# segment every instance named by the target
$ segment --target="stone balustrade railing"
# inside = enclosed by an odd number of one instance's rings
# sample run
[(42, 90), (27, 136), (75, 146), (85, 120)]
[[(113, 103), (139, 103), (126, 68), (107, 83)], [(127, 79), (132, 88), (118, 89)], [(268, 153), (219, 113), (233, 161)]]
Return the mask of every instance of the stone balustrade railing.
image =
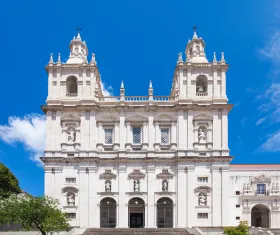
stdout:
[[(107, 97), (99, 97), (98, 100), (102, 102), (118, 102), (124, 100), (122, 101), (129, 102), (147, 102), (151, 100), (149, 96), (125, 96), (124, 95), (123, 100), (121, 96), (109, 96)], [(157, 102), (163, 102), (174, 101), (175, 99), (175, 97), (165, 96), (153, 96), (152, 99), (152, 101)]]
[(208, 94), (208, 92), (196, 92), (196, 96), (207, 96)]

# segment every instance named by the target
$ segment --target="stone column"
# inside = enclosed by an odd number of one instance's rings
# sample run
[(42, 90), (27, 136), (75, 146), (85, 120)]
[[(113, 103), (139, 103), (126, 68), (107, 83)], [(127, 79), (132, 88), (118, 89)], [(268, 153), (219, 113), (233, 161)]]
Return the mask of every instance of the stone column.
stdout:
[(114, 150), (118, 150), (119, 149), (120, 141), (119, 125), (119, 122), (115, 122), (114, 131)]
[(90, 142), (89, 147), (90, 145), (90, 150), (93, 151), (96, 149), (97, 139), (97, 134), (96, 136), (97, 131), (96, 124), (95, 111), (90, 111)]
[(222, 110), (222, 140), (221, 138), (222, 142), (222, 150), (227, 150), (228, 148), (228, 115), (227, 110)]
[(226, 93), (226, 79), (225, 68), (222, 68), (221, 71), (221, 98), (227, 98)]
[(103, 139), (104, 135), (103, 131), (103, 127), (102, 123), (98, 123), (98, 142), (99, 144), (103, 144), (104, 142), (104, 137)]
[(118, 209), (118, 213), (117, 217), (119, 228), (128, 228), (128, 201), (126, 201), (126, 197), (125, 192), (127, 192), (128, 185), (128, 182), (126, 174), (126, 165), (120, 165), (118, 169), (118, 190), (119, 194)]
[(89, 226), (92, 227), (98, 228), (100, 225), (98, 218), (100, 219), (100, 214), (98, 214), (98, 208), (97, 204), (101, 203), (98, 201), (97, 200), (97, 186), (96, 182), (98, 182), (98, 180), (97, 167), (93, 166), (91, 167), (89, 167), (88, 176), (88, 206)]
[[(178, 116), (177, 127), (178, 130), (183, 130), (185, 129), (184, 120), (184, 112), (182, 110), (177, 113)], [(181, 148), (181, 150), (183, 149), (185, 144), (184, 144), (186, 132), (182, 131), (178, 131), (178, 147), (179, 151)]]
[(56, 131), (55, 138), (56, 148), (54, 148), (58, 151), (62, 150), (61, 149), (61, 137), (62, 133), (61, 122), (61, 111), (57, 111), (56, 114), (56, 120), (55, 118), (56, 126)]
[(156, 187), (155, 182), (156, 184), (155, 170), (155, 166), (153, 165), (148, 165), (147, 168), (147, 176), (146, 180), (147, 184), (147, 211), (145, 211), (145, 215), (147, 223), (144, 225), (149, 228), (154, 228), (156, 227), (155, 214), (154, 215), (155, 209), (155, 205), (156, 203), (154, 198), (154, 194)]
[(221, 216), (222, 222), (221, 226), (229, 226), (230, 224), (228, 213), (230, 210), (230, 201), (229, 203), (230, 196), (229, 192), (231, 191), (231, 185), (229, 181), (230, 180), (229, 173), (229, 165), (224, 167), (223, 167), (221, 171), (222, 182), (221, 189), (221, 202), (222, 212)]
[(188, 114), (187, 127), (187, 131), (188, 129), (187, 134), (188, 132), (187, 139), (187, 147), (188, 149), (192, 149), (194, 148), (193, 146), (194, 140), (193, 123), (193, 114), (194, 116), (193, 110), (188, 110)]
[(44, 195), (48, 196), (53, 197), (52, 186), (53, 188), (52, 182), (53, 184), (52, 179), (52, 168), (50, 167), (45, 167), (44, 178)]
[(212, 210), (212, 221), (211, 226), (222, 226), (221, 210), (222, 210), (221, 206), (222, 202), (221, 187), (221, 178), (220, 167), (218, 166), (212, 166), (211, 170), (212, 188), (212, 202), (211, 206)]
[(46, 117), (46, 150), (51, 150), (53, 149), (52, 142), (53, 135), (52, 131), (53, 133), (52, 126), (52, 112), (50, 111), (48, 111)]
[(219, 110), (214, 110), (213, 113), (213, 150), (218, 151), (221, 149), (221, 124), (219, 118)]
[(187, 217), (186, 219), (187, 211), (187, 197), (186, 199), (187, 193), (187, 188), (185, 166), (178, 166), (177, 169), (177, 177), (176, 182), (177, 190), (176, 188), (177, 196), (176, 206), (177, 208), (177, 227), (181, 228), (185, 228), (187, 225)]
[(171, 127), (171, 149), (175, 150), (177, 147), (177, 135), (176, 126), (176, 122), (172, 122)]
[(122, 150), (126, 149), (125, 148), (125, 144), (127, 136), (126, 134), (125, 123), (125, 114), (124, 112), (120, 112), (120, 119), (119, 132), (120, 148)]
[[(53, 82), (53, 69), (49, 69), (48, 76), (48, 95), (47, 99), (49, 99), (53, 98), (53, 92), (54, 94), (53, 89), (54, 89)], [(66, 96), (66, 94), (62, 94), (65, 96)]]
[(217, 69), (215, 66), (213, 69), (213, 84), (214, 82), (213, 87), (213, 98), (219, 98), (218, 92), (218, 88), (217, 75)]
[(89, 225), (89, 216), (88, 212), (89, 204), (88, 186), (89, 184), (88, 171), (86, 167), (79, 167), (79, 206), (78, 204), (79, 212), (80, 226), (81, 228), (88, 227)]
[(192, 80), (191, 75), (191, 66), (188, 66), (187, 69), (187, 98), (189, 99), (194, 97), (195, 95), (193, 91), (193, 88), (191, 82), (191, 78)]
[(155, 142), (154, 146), (156, 151), (160, 150), (160, 143), (161, 145), (160, 136), (160, 131), (159, 124), (157, 121), (155, 124)]
[(197, 204), (195, 200), (195, 197), (194, 190), (196, 186), (196, 182), (195, 167), (194, 165), (190, 165), (188, 166), (187, 167), (187, 184), (186, 189), (187, 187), (187, 192), (185, 198), (187, 205), (187, 226), (190, 227), (196, 226), (196, 222), (197, 218), (195, 211), (195, 207)]
[(143, 124), (143, 149), (148, 149), (148, 124), (149, 123), (145, 122)]
[(153, 114), (152, 112), (149, 113), (148, 128), (148, 138), (149, 148), (151, 151), (154, 147), (155, 137), (155, 131), (153, 123), (154, 119)]

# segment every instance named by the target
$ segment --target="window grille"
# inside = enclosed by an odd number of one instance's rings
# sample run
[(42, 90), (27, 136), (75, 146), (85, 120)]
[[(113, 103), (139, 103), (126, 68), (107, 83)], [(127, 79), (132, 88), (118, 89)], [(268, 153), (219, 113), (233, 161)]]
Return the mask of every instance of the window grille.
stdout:
[(72, 219), (76, 219), (76, 213), (67, 213), (66, 216), (67, 214), (67, 218)]
[(208, 213), (198, 213), (197, 216), (198, 219), (208, 219)]
[(208, 183), (208, 177), (198, 177), (197, 179), (199, 183)]
[(113, 144), (113, 129), (111, 128), (109, 129), (105, 129), (105, 144)]
[(266, 185), (264, 184), (257, 184), (257, 194), (266, 194)]
[(141, 127), (133, 127), (133, 144), (141, 144)]
[(169, 129), (167, 128), (161, 128), (161, 144), (169, 144)]
[(66, 183), (76, 183), (76, 178), (66, 178)]

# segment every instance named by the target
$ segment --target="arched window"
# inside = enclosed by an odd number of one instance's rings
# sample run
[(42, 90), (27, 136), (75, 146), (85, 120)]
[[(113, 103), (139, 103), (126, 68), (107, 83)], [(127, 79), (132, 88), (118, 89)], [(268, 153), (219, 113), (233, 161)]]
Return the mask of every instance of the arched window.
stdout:
[(157, 227), (160, 228), (172, 228), (173, 226), (173, 201), (169, 198), (163, 197), (165, 198), (160, 198), (157, 202)]
[(66, 84), (67, 92), (67, 96), (77, 96), (77, 78), (75, 77), (69, 77), (67, 80)]
[(116, 202), (114, 199), (110, 198), (105, 198), (101, 200), (100, 205), (100, 228), (115, 228), (116, 226)]
[(207, 96), (208, 89), (207, 78), (207, 77), (203, 75), (199, 75), (196, 80), (196, 95), (199, 96)]

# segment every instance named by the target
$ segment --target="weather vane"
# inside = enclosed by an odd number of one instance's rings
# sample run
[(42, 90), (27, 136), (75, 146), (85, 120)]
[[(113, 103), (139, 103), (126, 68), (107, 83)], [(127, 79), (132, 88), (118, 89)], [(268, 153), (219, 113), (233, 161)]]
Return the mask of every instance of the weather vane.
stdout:
[(82, 29), (79, 27), (76, 29), (78, 32), (79, 34)]

